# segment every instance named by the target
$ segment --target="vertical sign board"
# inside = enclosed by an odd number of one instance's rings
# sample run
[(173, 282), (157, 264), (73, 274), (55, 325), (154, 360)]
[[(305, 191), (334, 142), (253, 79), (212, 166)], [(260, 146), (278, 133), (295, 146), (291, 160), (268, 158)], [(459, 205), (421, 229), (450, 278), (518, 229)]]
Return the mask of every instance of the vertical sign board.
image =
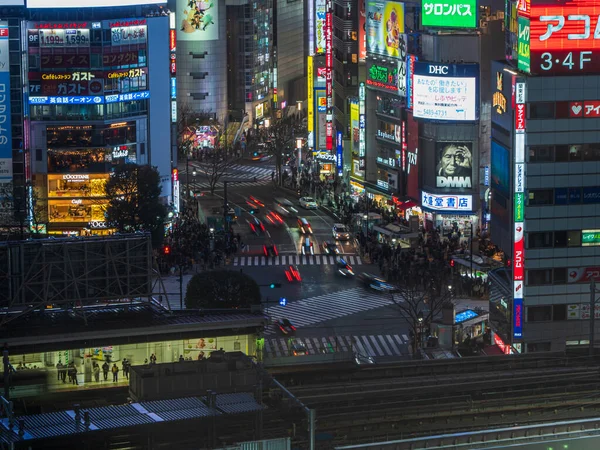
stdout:
[(326, 149), (331, 152), (333, 148), (333, 98), (332, 75), (333, 56), (332, 55), (332, 41), (333, 27), (332, 23), (333, 9), (333, 4), (332, 0), (327, 0), (327, 6), (325, 31), (326, 45), (326, 96), (327, 100), (326, 123)]
[(0, 182), (8, 182), (12, 181), (12, 141), (11, 126), (10, 103), (10, 83), (9, 60), (9, 31), (7, 22), (3, 21), (0, 24)]
[(177, 31), (175, 27), (175, 13), (171, 12), (169, 35), (169, 45), (170, 49), (169, 56), (169, 63), (171, 79), (171, 123), (177, 123), (177, 111), (176, 94), (177, 90), (176, 85), (176, 58), (177, 36)]
[(173, 195), (173, 203), (174, 213), (177, 214), (180, 212), (180, 188), (178, 174), (178, 169), (173, 167), (172, 172)]
[(340, 178), (343, 174), (343, 135), (341, 131), (338, 131), (336, 135), (336, 163), (337, 173)]
[(366, 143), (366, 133), (365, 106), (366, 94), (365, 83), (361, 82), (359, 85), (359, 153), (359, 164), (360, 170), (365, 170)]
[(308, 55), (312, 57), (315, 53), (315, 7), (314, 0), (309, 0), (307, 4), (308, 26)]
[(516, 104), (515, 125), (514, 168), (514, 199), (513, 203), (514, 219), (513, 264), (513, 339), (522, 339), (522, 322), (524, 291), (524, 257), (525, 253), (524, 238), (524, 206), (525, 184), (525, 154), (526, 106), (525, 102), (526, 92), (526, 86), (524, 82), (517, 82), (515, 89)]
[(308, 56), (307, 65), (307, 84), (308, 88), (307, 99), (307, 122), (308, 144), (309, 149), (314, 148), (314, 122), (315, 118), (314, 111), (314, 73), (313, 56)]
[(325, 53), (326, 41), (326, 15), (328, 10), (327, 7), (327, 0), (313, 0), (309, 0), (309, 5), (313, 1), (315, 2), (315, 18), (314, 41), (314, 52), (311, 53), (311, 55), (316, 54), (321, 54)]

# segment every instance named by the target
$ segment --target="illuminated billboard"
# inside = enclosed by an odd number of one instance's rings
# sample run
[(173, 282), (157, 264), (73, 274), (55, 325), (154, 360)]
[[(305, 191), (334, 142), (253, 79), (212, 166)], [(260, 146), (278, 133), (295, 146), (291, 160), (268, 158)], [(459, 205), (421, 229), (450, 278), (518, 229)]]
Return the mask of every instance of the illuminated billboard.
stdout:
[(219, 1), (183, 0), (176, 0), (176, 18), (178, 26), (177, 40), (182, 41), (202, 41), (215, 40), (219, 39), (218, 21), (219, 15)]
[(413, 111), (414, 117), (418, 118), (442, 121), (473, 121), (478, 119), (478, 100), (479, 64), (448, 64), (421, 62), (416, 61), (414, 65), (413, 86)]
[(401, 58), (401, 55), (406, 55), (406, 41), (401, 39), (405, 31), (404, 26), (404, 4), (399, 2), (366, 0), (367, 4), (366, 29), (367, 44), (367, 51), (371, 53), (397, 58)]
[(452, 28), (478, 28), (478, 19), (477, 0), (427, 0), (423, 2), (422, 15), (422, 26), (427, 27)]
[(366, 57), (366, 1), (368, 0), (359, 0), (359, 16), (358, 39), (358, 58), (360, 62), (364, 62)]
[(423, 207), (431, 210), (445, 212), (472, 212), (472, 195), (444, 195), (429, 193), (422, 190), (421, 201)]
[(540, 75), (573, 74), (577, 75), (595, 73), (600, 73), (600, 48), (599, 31), (600, 4), (596, 2), (590, 2), (586, 0), (573, 0), (557, 3), (549, 1), (531, 3), (530, 32), (530, 72)]
[(9, 30), (7, 21), (2, 21), (0, 24), (0, 88), (3, 93), (0, 97), (0, 182), (11, 182), (13, 173), (12, 168), (12, 133), (11, 120), (10, 87), (9, 56)]
[[(99, 7), (115, 7), (139, 5), (160, 4), (166, 4), (166, 0), (91, 0), (83, 5), (81, 1), (73, 0), (27, 0), (27, 8), (66, 8)], [(0, 2), (0, 6), (4, 6), (4, 2)], [(16, 3), (11, 2), (11, 5)]]
[(315, 54), (321, 54), (325, 53), (326, 41), (325, 31), (326, 23), (326, 15), (327, 11), (326, 0), (315, 0)]
[(468, 189), (472, 188), (472, 142), (438, 142), (436, 145), (436, 187), (441, 188)]
[(393, 64), (376, 63), (369, 60), (366, 67), (367, 71), (366, 80), (366, 84), (371, 88), (395, 94), (402, 97), (406, 97), (406, 60), (398, 60)]
[(518, 69), (526, 73), (530, 73), (530, 20), (524, 17), (518, 17), (517, 55), (518, 61)]
[(307, 96), (307, 122), (308, 144), (309, 149), (314, 147), (314, 122), (315, 118), (314, 109), (315, 109), (314, 102), (314, 64), (312, 56), (308, 56), (307, 61), (307, 70), (308, 74), (307, 79), (307, 85), (308, 89)]

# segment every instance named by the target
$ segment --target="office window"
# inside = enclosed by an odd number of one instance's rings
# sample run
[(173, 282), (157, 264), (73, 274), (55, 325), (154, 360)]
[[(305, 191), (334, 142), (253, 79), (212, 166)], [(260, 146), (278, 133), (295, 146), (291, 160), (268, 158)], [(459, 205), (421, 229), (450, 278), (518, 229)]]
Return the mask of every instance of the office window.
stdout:
[(552, 102), (533, 102), (529, 104), (529, 119), (547, 119), (554, 118), (555, 104)]
[(529, 190), (528, 193), (529, 202), (528, 203), (529, 206), (540, 205), (549, 205), (553, 204), (553, 200), (554, 194), (552, 189), (541, 189), (537, 190)]
[(552, 284), (552, 269), (532, 269), (527, 271), (527, 281), (528, 279), (527, 285), (531, 286), (535, 286)]
[(541, 342), (537, 343), (528, 343), (527, 346), (527, 351), (528, 353), (539, 352), (550, 351), (551, 349), (551, 343), (549, 342)]
[(552, 162), (554, 157), (554, 148), (551, 146), (533, 146), (529, 148), (529, 162)]
[(552, 318), (552, 306), (531, 306), (527, 308), (527, 321), (529, 322), (550, 321)]
[(567, 320), (567, 306), (566, 304), (562, 304), (560, 305), (553, 305), (552, 312), (552, 320), (555, 321), (562, 321)]
[(556, 268), (554, 269), (553, 270), (553, 284), (566, 284), (567, 282), (567, 269), (565, 268)]
[(534, 232), (532, 233), (528, 233), (529, 240), (528, 241), (528, 248), (532, 249), (535, 248), (550, 248), (553, 246), (552, 237), (552, 232)]

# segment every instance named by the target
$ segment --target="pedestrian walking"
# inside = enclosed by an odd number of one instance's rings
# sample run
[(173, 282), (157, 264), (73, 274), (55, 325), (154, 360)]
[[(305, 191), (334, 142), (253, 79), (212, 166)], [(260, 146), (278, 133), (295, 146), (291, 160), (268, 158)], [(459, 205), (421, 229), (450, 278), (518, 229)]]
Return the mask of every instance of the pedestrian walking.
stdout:
[(63, 365), (61, 360), (58, 360), (60, 361), (56, 364), (57, 372), (57, 379), (59, 382), (62, 378), (62, 373)]
[(150, 359), (150, 363), (152, 364), (156, 364), (156, 362), (157, 358), (155, 354), (153, 354), (155, 353), (151, 354)]
[(128, 359), (126, 358), (124, 358), (122, 362), (122, 367), (123, 373), (126, 379), (130, 378), (129, 377), (129, 372), (130, 364)]
[(95, 381), (98, 382), (100, 381), (100, 366), (95, 362), (94, 361), (93, 368), (93, 373)]
[(107, 381), (108, 377), (108, 375), (110, 367), (108, 363), (106, 362), (105, 361), (102, 367), (103, 374), (104, 378), (104, 381)]
[(112, 369), (113, 378), (113, 382), (117, 382), (118, 380), (118, 375), (119, 369), (116, 364), (117, 363), (114, 363)]

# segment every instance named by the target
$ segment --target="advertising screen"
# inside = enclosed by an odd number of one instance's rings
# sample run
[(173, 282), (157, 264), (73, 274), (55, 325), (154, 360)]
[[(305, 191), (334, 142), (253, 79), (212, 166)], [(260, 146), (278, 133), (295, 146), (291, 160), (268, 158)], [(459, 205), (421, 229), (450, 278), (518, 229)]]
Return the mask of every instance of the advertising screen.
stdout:
[(431, 210), (447, 212), (468, 212), (472, 211), (472, 195), (445, 195), (433, 194), (423, 191), (422, 192), (421, 200), (423, 207)]
[(315, 54), (324, 54), (326, 45), (326, 38), (325, 34), (326, 18), (327, 9), (326, 0), (315, 0)]
[(359, 0), (359, 22), (358, 35), (359, 61), (364, 63), (366, 56), (366, 0)]
[(5, 95), (0, 96), (0, 122), (3, 126), (0, 126), (0, 182), (8, 182), (12, 180), (12, 147), (10, 94), (10, 83), (9, 60), (9, 30), (7, 22), (0, 22), (0, 89)]
[(530, 32), (530, 42), (531, 72), (539, 75), (572, 74), (581, 74), (600, 73), (600, 42), (598, 38), (600, 31), (598, 27), (600, 14), (600, 3), (583, 0), (568, 0), (563, 2), (537, 1), (531, 3)]
[(518, 69), (526, 73), (530, 73), (530, 20), (526, 18), (522, 17), (518, 17), (518, 42), (517, 40)]
[(351, 137), (351, 151), (354, 157), (354, 154), (358, 155), (359, 145), (359, 105), (354, 102), (350, 104), (350, 115)]
[(472, 142), (438, 142), (436, 145), (436, 187), (441, 188), (460, 188), (458, 189), (472, 188)]
[(444, 64), (415, 61), (414, 65), (413, 86), (413, 113), (416, 118), (444, 121), (473, 121), (478, 119), (478, 86), (479, 64)]
[(327, 121), (326, 106), (327, 102), (325, 89), (315, 89), (315, 98), (317, 105), (316, 124), (317, 130), (316, 135), (317, 139), (316, 143), (315, 148), (324, 149), (326, 148), (326, 133)]
[(367, 6), (366, 28), (367, 42), (367, 51), (372, 53), (390, 57), (399, 58), (406, 54), (406, 41), (401, 39), (404, 32), (404, 3), (389, 1), (377, 1), (367, 0)]
[(372, 88), (395, 94), (402, 97), (406, 97), (406, 60), (397, 60), (397, 64), (382, 64), (371, 61), (367, 61), (367, 69), (366, 84)]
[(491, 146), (491, 187), (499, 194), (508, 199), (510, 195), (510, 182), (509, 178), (510, 168), (510, 162), (508, 150), (493, 140)]
[(219, 39), (218, 23), (219, 15), (219, 1), (185, 0), (176, 0), (176, 18), (178, 27), (177, 40), (182, 41), (202, 41), (215, 40)]
[(427, 0), (423, 2), (422, 15), (422, 26), (427, 27), (454, 28), (478, 28), (478, 13), (476, 0), (449, 0), (435, 1)]
[(406, 170), (406, 195), (411, 198), (416, 200), (419, 196), (419, 165), (418, 167), (419, 159), (418, 157), (419, 153), (419, 137), (418, 122), (413, 117), (412, 112), (407, 112), (407, 118), (406, 123), (407, 129)]
[(414, 66), (416, 61), (418, 61), (418, 57), (414, 55), (407, 55), (407, 59), (406, 70), (407, 74), (406, 79), (407, 93), (406, 100), (407, 98), (406, 104), (408, 109), (412, 109), (413, 105), (414, 87)]
[[(81, 8), (82, 6), (89, 7), (108, 7), (129, 6), (138, 5), (161, 4), (167, 3), (165, 0), (91, 0), (82, 5), (82, 2), (77, 0), (27, 0), (27, 8)], [(0, 7), (4, 5), (4, 3), (0, 3)]]

